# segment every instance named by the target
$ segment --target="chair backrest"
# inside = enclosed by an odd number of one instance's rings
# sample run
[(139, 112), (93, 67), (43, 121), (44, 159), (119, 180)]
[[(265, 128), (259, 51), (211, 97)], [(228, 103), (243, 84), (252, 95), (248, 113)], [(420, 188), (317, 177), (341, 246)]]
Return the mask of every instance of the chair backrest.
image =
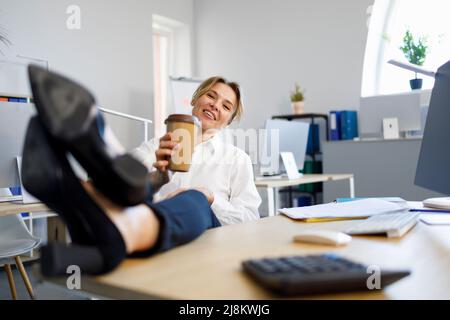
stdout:
[(29, 231), (25, 224), (25, 223), (21, 215), (11, 215), (0, 217), (0, 242), (9, 239), (31, 239), (29, 240), (36, 239)]

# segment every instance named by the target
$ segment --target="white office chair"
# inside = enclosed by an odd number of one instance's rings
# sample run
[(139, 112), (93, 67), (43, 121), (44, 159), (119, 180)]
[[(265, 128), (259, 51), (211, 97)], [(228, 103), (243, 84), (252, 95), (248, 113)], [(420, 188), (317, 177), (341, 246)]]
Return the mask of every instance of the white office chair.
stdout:
[(14, 259), (17, 267), (22, 277), (31, 299), (35, 299), (35, 298), (32, 286), (21, 260), (19, 256), (28, 252), (40, 245), (41, 240), (31, 235), (20, 215), (9, 215), (11, 216), (0, 217), (0, 265), (3, 264), (7, 275), (12, 297), (15, 301), (17, 299), (17, 295), (11, 267), (12, 260)]

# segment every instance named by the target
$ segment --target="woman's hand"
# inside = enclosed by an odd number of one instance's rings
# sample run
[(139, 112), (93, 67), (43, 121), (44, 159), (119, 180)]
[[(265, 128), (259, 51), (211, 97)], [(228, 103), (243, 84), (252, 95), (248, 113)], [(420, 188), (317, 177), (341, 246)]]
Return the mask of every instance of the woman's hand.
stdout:
[(211, 205), (214, 201), (214, 193), (209, 190), (209, 189), (201, 187), (197, 187), (195, 188), (180, 188), (171, 193), (166, 196), (166, 199), (173, 197), (183, 192), (190, 190), (195, 190), (200, 192), (204, 194), (207, 199), (208, 203)]
[(152, 190), (153, 194), (159, 191), (162, 186), (166, 184), (170, 181), (170, 177), (169, 176), (168, 171), (162, 172), (158, 170), (157, 171), (153, 171), (149, 173), (150, 183)]
[(159, 147), (155, 153), (156, 157), (156, 161), (153, 165), (158, 171), (163, 172), (167, 172), (169, 164), (169, 160), (173, 154), (179, 142), (173, 140), (172, 132), (167, 132), (160, 140)]

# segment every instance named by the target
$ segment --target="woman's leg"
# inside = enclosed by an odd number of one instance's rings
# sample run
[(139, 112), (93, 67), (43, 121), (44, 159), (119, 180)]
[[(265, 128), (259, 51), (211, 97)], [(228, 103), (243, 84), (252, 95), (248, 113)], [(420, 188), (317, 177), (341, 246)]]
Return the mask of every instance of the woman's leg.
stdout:
[(210, 208), (206, 200), (204, 195), (197, 191), (190, 190), (182, 193), (174, 197), (158, 203), (148, 203), (148, 205), (141, 205), (125, 208), (119, 206), (111, 201), (100, 193), (89, 183), (84, 183), (84, 187), (91, 197), (107, 215), (116, 226), (123, 238), (127, 249), (127, 253), (137, 256), (147, 256), (157, 252), (161, 252), (186, 243), (196, 238), (200, 235), (207, 229), (220, 226), (220, 224)]
[(125, 208), (115, 204), (94, 188), (92, 184), (87, 182), (82, 184), (90, 196), (100, 207), (116, 226), (123, 238), (126, 246), (126, 250), (128, 254), (138, 251), (143, 251), (153, 247), (158, 239), (160, 225), (159, 221), (153, 211), (148, 206), (143, 204), (132, 207)]
[(153, 210), (160, 223), (160, 227), (158, 240), (155, 246), (146, 254), (166, 251), (174, 247), (190, 242), (202, 234), (206, 230), (212, 228), (219, 227), (220, 223), (211, 209), (206, 197), (202, 192), (195, 190), (188, 190), (173, 197), (157, 203), (147, 203), (149, 207)]
[[(84, 273), (97, 274), (112, 271), (130, 253), (149, 255), (155, 252), (163, 251), (192, 240), (208, 228), (216, 226), (217, 222), (204, 195), (198, 191), (189, 191), (157, 204), (140, 205), (124, 208), (109, 202), (112, 200), (125, 206), (136, 204), (151, 196), (151, 190), (145, 166), (130, 156), (117, 154), (101, 136), (98, 131), (97, 122), (92, 118), (94, 101), (91, 94), (75, 83), (68, 79), (35, 67), (30, 67), (29, 71), (33, 93), (39, 117), (34, 117), (30, 122), (24, 148), (22, 178), (24, 185), (29, 192), (42, 201), (61, 216), (68, 226), (73, 240), (70, 245), (54, 243), (50, 243), (41, 249), (41, 262), (43, 273), (47, 275), (65, 274), (68, 265), (79, 265)], [(72, 169), (66, 157), (67, 150), (71, 152), (89, 174), (99, 189), (107, 197), (103, 197), (94, 190), (82, 185)], [(64, 94), (51, 94), (57, 92)]]

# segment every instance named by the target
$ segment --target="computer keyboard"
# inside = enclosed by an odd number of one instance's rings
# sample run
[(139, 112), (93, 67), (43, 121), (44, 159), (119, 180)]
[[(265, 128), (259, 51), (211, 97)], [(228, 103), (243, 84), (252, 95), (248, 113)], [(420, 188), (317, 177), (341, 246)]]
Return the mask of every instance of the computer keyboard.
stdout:
[[(242, 263), (244, 271), (261, 285), (266, 288), (280, 295), (297, 295), (327, 293), (349, 291), (364, 291), (369, 290), (367, 283), (368, 278), (372, 275), (369, 271), (367, 266), (346, 259), (334, 254), (327, 254), (323, 255), (297, 256), (246, 260)], [(407, 270), (390, 271), (381, 269), (380, 279), (381, 289), (390, 284), (410, 274)]]
[(372, 216), (343, 231), (345, 233), (352, 235), (375, 234), (383, 234), (390, 238), (393, 237), (401, 237), (417, 224), (417, 219), (420, 213), (407, 211), (407, 212), (385, 214)]

